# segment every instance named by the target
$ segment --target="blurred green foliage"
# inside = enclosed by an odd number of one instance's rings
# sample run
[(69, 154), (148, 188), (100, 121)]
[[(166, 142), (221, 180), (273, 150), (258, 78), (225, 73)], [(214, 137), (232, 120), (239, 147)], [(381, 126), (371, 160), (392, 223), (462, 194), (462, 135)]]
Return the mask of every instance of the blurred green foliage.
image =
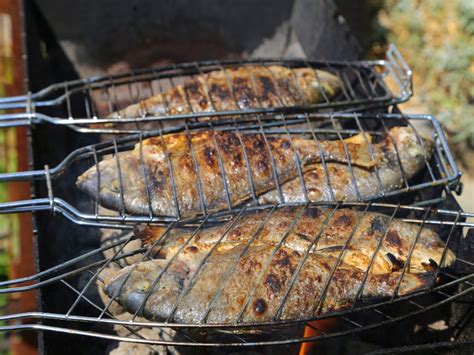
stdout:
[[(9, 232), (10, 223), (7, 215), (2, 215), (0, 218), (0, 281), (4, 281), (8, 279), (8, 267), (9, 259), (6, 247), (5, 238), (9, 238), (8, 232)], [(8, 159), (3, 148), (7, 143), (8, 130), (0, 130), (0, 173), (8, 172)], [(0, 332), (0, 353), (1, 355), (9, 353), (8, 348), (7, 336), (4, 332)], [(5, 314), (4, 310), (8, 303), (8, 295), (3, 293), (0, 297), (0, 314)], [(0, 184), (0, 202), (7, 201), (7, 190), (5, 184)], [(2, 86), (0, 84), (0, 97), (3, 96)], [(6, 322), (0, 320), (0, 326), (6, 325)]]
[[(379, 7), (378, 20), (378, 25), (385, 29), (384, 43), (379, 43), (375, 37), (375, 45), (380, 47), (389, 42), (396, 44), (414, 71), (414, 80), (415, 96), (406, 106), (411, 110), (435, 114), (443, 123), (456, 142), (467, 141), (472, 148), (474, 145), (474, 0), (454, 0), (450, 1), (434, 0), (415, 1), (411, 0), (387, 0), (383, 2), (374, 1), (375, 6)], [(380, 37), (380, 27), (374, 27), (378, 37)]]

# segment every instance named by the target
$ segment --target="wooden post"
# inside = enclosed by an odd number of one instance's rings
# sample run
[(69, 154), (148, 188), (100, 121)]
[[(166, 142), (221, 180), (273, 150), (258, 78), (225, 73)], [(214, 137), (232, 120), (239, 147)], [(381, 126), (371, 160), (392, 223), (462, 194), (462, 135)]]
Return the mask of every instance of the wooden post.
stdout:
[[(25, 83), (24, 51), (22, 15), (22, 0), (0, 0), (0, 85), (4, 96), (24, 95), (27, 90)], [(11, 215), (8, 234), (9, 272), (9, 278), (17, 278), (35, 274), (33, 244), (33, 231), (32, 214), (26, 214)], [(5, 130), (5, 158), (8, 169), (14, 171), (24, 171), (29, 169), (29, 149), (28, 132), (29, 128), (22, 127)], [(20, 333), (13, 333), (9, 338), (10, 354), (24, 354), (29, 355), (38, 353), (37, 347), (36, 334), (32, 332), (24, 332)], [(10, 295), (7, 312), (30, 312), (36, 310), (35, 292), (23, 292)], [(7, 187), (7, 196), (10, 201), (29, 199), (31, 195), (31, 188), (29, 183), (10, 183)]]

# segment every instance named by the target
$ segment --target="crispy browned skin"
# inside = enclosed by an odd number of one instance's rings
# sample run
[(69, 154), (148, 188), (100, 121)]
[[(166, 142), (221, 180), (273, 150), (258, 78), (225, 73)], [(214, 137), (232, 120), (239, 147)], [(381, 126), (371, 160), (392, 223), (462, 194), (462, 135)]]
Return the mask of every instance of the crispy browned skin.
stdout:
[[(302, 259), (302, 253), (284, 246), (276, 249), (275, 245), (263, 244), (247, 249), (244, 254), (242, 245), (230, 250), (218, 250), (211, 254), (198, 275), (192, 288), (187, 292), (191, 280), (197, 271), (197, 264), (194, 259), (183, 259), (179, 257), (169, 265), (163, 275), (159, 277), (167, 263), (167, 260), (152, 260), (122, 269), (106, 286), (106, 293), (115, 299), (127, 310), (153, 320), (162, 320), (171, 317), (172, 321), (191, 324), (203, 323), (219, 323), (232, 324), (240, 320), (245, 323), (272, 321), (282, 303), (280, 319), (304, 319), (345, 309), (352, 305), (364, 278), (364, 272), (343, 263), (338, 266), (324, 295), (325, 289), (337, 259), (317, 253), (311, 253), (302, 266), (300, 273), (295, 274)], [(368, 276), (359, 299), (366, 301), (389, 297), (394, 293), (401, 276), (400, 271), (388, 274)], [(433, 280), (431, 274), (411, 274), (407, 273), (403, 276), (398, 293), (404, 295), (427, 287)], [(289, 296), (283, 301), (287, 291)], [(294, 277), (296, 282), (290, 286)]]
[[(315, 252), (338, 258), (347, 242), (351, 238), (341, 258), (346, 264), (365, 272), (368, 268), (380, 242), (381, 243), (370, 270), (371, 274), (382, 274), (400, 270), (404, 267), (416, 237), (420, 233), (405, 271), (412, 273), (419, 273), (436, 270), (441, 261), (446, 246), (435, 232), (425, 227), (420, 230), (420, 226), (412, 223), (407, 223), (395, 218), (391, 221), (389, 216), (372, 212), (365, 213), (347, 209), (336, 210), (312, 207), (303, 210), (295, 207), (278, 208), (271, 215), (269, 211), (244, 214), (235, 224), (231, 221), (224, 225), (200, 230), (193, 237), (193, 230), (174, 229), (165, 236), (166, 227), (138, 226), (134, 233), (143, 240), (146, 247), (152, 248), (151, 255), (158, 258), (171, 259), (176, 253), (182, 253), (180, 259), (193, 259), (197, 253), (207, 253), (216, 246), (221, 250), (231, 250), (237, 245), (248, 244), (254, 246), (271, 243), (276, 244), (285, 238), (284, 245), (300, 253)], [(442, 267), (450, 266), (455, 260), (454, 254), (448, 248)], [(231, 224), (232, 228), (225, 233)], [(262, 225), (260, 232), (255, 234)]]
[[(182, 217), (195, 215), (203, 211), (202, 206), (208, 211), (222, 210), (228, 207), (228, 198), (233, 206), (241, 203), (252, 197), (252, 187), (256, 197), (275, 188), (276, 180), (272, 166), (270, 152), (274, 160), (276, 174), (281, 184), (298, 176), (297, 159), (299, 158), (303, 170), (321, 161), (321, 155), (325, 160), (347, 163), (346, 145), (352, 164), (369, 169), (374, 167), (380, 160), (383, 153), (383, 145), (374, 144), (375, 156), (373, 160), (363, 138), (352, 137), (343, 141), (324, 141), (318, 142), (298, 136), (268, 136), (266, 141), (263, 135), (254, 133), (244, 134), (233, 132), (205, 132), (172, 134), (164, 137), (164, 145), (160, 137), (143, 140), (141, 155), (139, 143), (133, 151), (118, 154), (122, 183), (120, 184), (117, 158), (110, 158), (100, 162), (98, 166), (101, 186), (97, 191), (98, 176), (97, 167), (93, 166), (78, 178), (77, 186), (91, 196), (97, 197), (103, 206), (121, 211), (122, 200), (119, 193), (122, 187), (125, 211), (132, 214), (149, 215), (149, 202), (154, 215), (177, 215), (174, 192)], [(172, 184), (171, 172), (173, 172), (175, 185)], [(168, 151), (170, 162), (166, 158)]]
[[(304, 180), (309, 201), (341, 201), (368, 200), (375, 196), (381, 196), (394, 190), (405, 186), (404, 175), (408, 181), (426, 166), (426, 161), (430, 160), (433, 150), (433, 140), (426, 137), (420, 137), (421, 144), (411, 127), (395, 127), (390, 130), (390, 135), (386, 135), (380, 144), (384, 152), (381, 160), (375, 169), (365, 169), (356, 165), (352, 167), (353, 177), (349, 165), (336, 162), (327, 162), (327, 173), (321, 163), (308, 168), (304, 175)], [(282, 185), (281, 191), (285, 202), (301, 202), (305, 201), (301, 179), (294, 179)], [(261, 196), (259, 200), (262, 203), (275, 203), (280, 202), (280, 195), (275, 189)]]
[(263, 107), (264, 108), (314, 104), (326, 100), (324, 96), (330, 100), (341, 90), (342, 84), (337, 76), (324, 71), (307, 68), (297, 68), (293, 70), (285, 67), (274, 66), (251, 66), (221, 71), (213, 71), (187, 80), (183, 83), (152, 97), (113, 113), (111, 117), (140, 117), (144, 115), (152, 116), (185, 114), (207, 111), (220, 111)]
[[(423, 138), (424, 145), (420, 144), (412, 129), (408, 127), (396, 127), (390, 130), (390, 135), (373, 145), (374, 160), (370, 155), (366, 141), (372, 137), (355, 136), (343, 141), (321, 141), (319, 146), (315, 141), (296, 135), (291, 140), (286, 136), (268, 136), (268, 145), (262, 134), (243, 134), (232, 132), (208, 132), (171, 134), (164, 137), (164, 145), (159, 137), (143, 140), (141, 165), (140, 144), (132, 151), (118, 154), (122, 179), (121, 185), (116, 157), (99, 162), (100, 179), (101, 187), (97, 190), (98, 175), (96, 166), (92, 167), (78, 178), (77, 186), (94, 198), (98, 197), (103, 206), (117, 210), (122, 210), (121, 187), (124, 196), (124, 210), (130, 214), (148, 215), (151, 207), (154, 215), (177, 216), (175, 197), (182, 218), (204, 213), (203, 204), (207, 212), (227, 209), (229, 200), (233, 207), (252, 198), (254, 192), (261, 202), (268, 203), (282, 202), (275, 186), (277, 181), (282, 186), (283, 202), (305, 200), (297, 165), (297, 154), (301, 162), (309, 200), (314, 201), (369, 199), (403, 186), (401, 165), (408, 180), (425, 166), (425, 160), (430, 158), (433, 146), (432, 140)], [(358, 189), (357, 193), (347, 162), (344, 143), (348, 150)], [(321, 161), (321, 155), (328, 163), (329, 186)], [(175, 186), (172, 185), (171, 171), (174, 175)], [(399, 151), (399, 160), (396, 153), (395, 144)], [(170, 163), (165, 155), (166, 150), (169, 154)], [(272, 166), (271, 157), (274, 161), (275, 171)]]

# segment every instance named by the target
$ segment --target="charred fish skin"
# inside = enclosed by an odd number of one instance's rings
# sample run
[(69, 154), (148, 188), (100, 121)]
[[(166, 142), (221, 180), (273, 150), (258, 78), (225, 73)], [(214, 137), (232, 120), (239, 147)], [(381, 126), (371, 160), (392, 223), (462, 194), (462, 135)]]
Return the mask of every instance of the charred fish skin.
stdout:
[(268, 66), (250, 66), (214, 71), (205, 74), (197, 75), (181, 84), (149, 98), (112, 113), (109, 117), (132, 117), (174, 115), (205, 112), (210, 111), (225, 111), (255, 108), (272, 108), (285, 106), (312, 105), (335, 97), (342, 89), (342, 81), (335, 75), (322, 70), (307, 68), (297, 68), (293, 69), (275, 65)]
[[(391, 191), (404, 187), (405, 181), (411, 179), (426, 167), (426, 163), (430, 160), (434, 150), (434, 140), (430, 137), (419, 135), (410, 127), (393, 127), (378, 144), (383, 147), (384, 154), (380, 163), (373, 169), (365, 169), (353, 164), (351, 168), (346, 164), (341, 164), (337, 162), (330, 162), (326, 164), (327, 170), (320, 164), (309, 167), (303, 176), (309, 201), (347, 201), (368, 200), (375, 197), (380, 197)], [(281, 190), (284, 201), (290, 203), (305, 202), (302, 183), (300, 179), (294, 179), (281, 185)], [(280, 197), (277, 191), (272, 190), (259, 197), (259, 201), (263, 204), (280, 203)]]
[[(346, 264), (365, 272), (374, 258), (369, 274), (383, 274), (401, 270), (406, 263), (406, 272), (415, 273), (425, 273), (441, 267), (451, 267), (456, 259), (454, 254), (433, 230), (410, 223), (375, 212), (360, 212), (345, 208), (333, 212), (332, 209), (313, 207), (307, 208), (289, 232), (288, 227), (300, 213), (300, 207), (284, 207), (276, 210), (270, 215), (266, 212), (245, 213), (237, 222), (232, 221), (220, 226), (202, 229), (198, 231), (175, 229), (161, 243), (156, 244), (167, 228), (161, 227), (140, 226), (135, 228), (135, 235), (142, 240), (145, 247), (151, 248), (150, 252), (153, 257), (169, 259), (179, 252), (186, 258), (195, 258), (195, 254), (208, 252), (213, 248), (219, 250), (229, 250), (236, 246), (249, 243), (254, 247), (270, 243), (277, 244), (284, 238), (284, 246), (301, 253), (310, 252), (337, 258), (342, 254), (342, 259)], [(416, 238), (416, 242), (408, 262), (408, 256)], [(440, 265), (444, 254), (443, 265)]]
[[(347, 267), (343, 264), (337, 268), (331, 278), (328, 274), (328, 265), (332, 268), (331, 261), (323, 260), (317, 269), (310, 267), (311, 262), (305, 264), (281, 312), (281, 318), (287, 320), (297, 318), (299, 309), (309, 309), (312, 313), (307, 313), (307, 317), (322, 316), (351, 308), (356, 301), (358, 290), (362, 289), (358, 302), (372, 303), (390, 298), (394, 295), (399, 296), (404, 296), (428, 289), (435, 281), (433, 272), (417, 274), (394, 272), (387, 274), (369, 274), (364, 282), (364, 272), (358, 269)], [(311, 292), (313, 285), (317, 285), (316, 291), (317, 301), (316, 307), (314, 301), (308, 303), (302, 296), (307, 292)], [(326, 273), (324, 287), (327, 287), (326, 295), (322, 293), (318, 281), (323, 273)], [(311, 254), (310, 259), (318, 256)]]
[[(277, 318), (285, 320), (306, 319), (343, 310), (349, 307), (354, 303), (363, 279), (364, 272), (344, 264), (337, 264), (337, 258), (333, 258), (317, 253), (310, 254), (304, 264), (292, 287), (292, 279), (302, 258), (302, 254), (284, 247), (278, 249), (267, 267), (265, 261), (257, 262), (252, 252), (240, 259), (236, 270), (223, 289), (222, 295), (215, 303), (207, 319), (209, 323), (223, 323), (235, 321), (240, 318), (244, 322), (267, 322)], [(369, 275), (364, 285), (361, 298), (371, 302), (388, 298), (392, 296), (401, 277), (399, 271), (390, 274), (378, 275)], [(404, 295), (426, 289), (433, 281), (432, 274), (422, 274), (418, 275), (404, 274), (400, 288), (399, 295)], [(254, 251), (266, 258), (275, 250), (271, 246)], [(240, 306), (244, 298), (244, 307)], [(252, 286), (246, 288), (247, 283)], [(186, 316), (183, 311), (182, 316)]]
[[(239, 253), (231, 251), (213, 253), (201, 270), (192, 287), (187, 290), (190, 281), (196, 271), (181, 260), (174, 261), (160, 279), (156, 279), (164, 267), (166, 260), (152, 260), (122, 269), (106, 286), (105, 291), (110, 297), (114, 297), (128, 311), (132, 313), (138, 312), (149, 320), (163, 320), (169, 317), (175, 322), (190, 324), (229, 324), (241, 321), (250, 323), (272, 321), (281, 308), (280, 319), (305, 319), (324, 314), (342, 310), (352, 305), (362, 283), (364, 272), (342, 263), (338, 266), (327, 288), (327, 294), (322, 294), (338, 259), (317, 254), (311, 254), (303, 265), (299, 275), (295, 274), (296, 268), (302, 257), (300, 253), (285, 247), (276, 250), (274, 245), (261, 246), (249, 249), (244, 255), (238, 258)], [(364, 284), (361, 299), (371, 301), (391, 297), (397, 286), (401, 277), (400, 271), (391, 274), (377, 275), (370, 275)], [(431, 274), (405, 274), (400, 284), (399, 295), (404, 295), (422, 290), (433, 281)], [(291, 286), (294, 276), (297, 281)], [(289, 291), (286, 301), (283, 297)]]
[[(345, 141), (322, 141), (318, 144), (310, 139), (296, 137), (291, 140), (286, 136), (265, 138), (260, 134), (240, 135), (234, 132), (212, 132), (204, 131), (188, 135), (183, 133), (164, 136), (165, 143), (158, 137), (145, 140), (132, 151), (119, 153), (113, 158), (107, 159), (92, 167), (78, 178), (77, 187), (99, 201), (105, 207), (132, 214), (149, 215), (151, 211), (154, 216), (175, 216), (188, 217), (229, 208), (229, 202), (232, 207), (261, 195), (260, 201), (264, 203), (281, 203), (275, 188), (277, 183), (281, 184), (285, 202), (301, 202), (305, 199), (300, 180), (297, 166), (299, 157), (304, 174), (309, 200), (314, 201), (334, 200), (330, 192), (336, 190), (335, 200), (356, 200), (360, 197), (352, 188), (352, 175), (348, 172), (346, 148), (349, 154), (362, 199), (369, 199), (379, 192), (379, 184), (386, 192), (401, 186), (402, 171), (393, 162), (394, 149), (391, 149), (392, 139), (373, 144), (373, 159), (366, 145), (359, 139), (350, 138)], [(408, 178), (423, 168), (426, 156), (430, 154), (432, 143), (427, 139), (424, 147), (407, 145), (406, 153), (399, 154), (404, 171)], [(413, 131), (408, 127), (392, 128), (392, 137), (399, 147), (414, 141)], [(331, 185), (326, 184), (325, 175), (321, 170), (321, 154), (331, 164), (340, 163), (340, 167), (330, 177)], [(101, 185), (98, 190), (98, 178), (99, 174)]]
[[(163, 140), (159, 137), (150, 138), (135, 146), (134, 150), (120, 153), (92, 167), (78, 178), (76, 185), (80, 189), (99, 201), (104, 207), (139, 215), (150, 215), (150, 205), (153, 215), (177, 216), (178, 208), (181, 216), (192, 216), (206, 212), (203, 206), (209, 211), (221, 210), (228, 207), (229, 202), (234, 206), (274, 188), (276, 184), (275, 173), (279, 179), (279, 183), (298, 176), (298, 158), (303, 168), (319, 162), (323, 159), (347, 163), (346, 150), (350, 152), (352, 164), (371, 168), (378, 163), (380, 153), (373, 160), (366, 146), (359, 142), (345, 141), (322, 141), (318, 144), (312, 140), (301, 137), (274, 136), (266, 138), (261, 134), (242, 134), (235, 132), (217, 132), (203, 131), (188, 134), (182, 133), (167, 135)], [(272, 155), (276, 172), (272, 167), (270, 153)], [(101, 185), (98, 191), (99, 174)]]

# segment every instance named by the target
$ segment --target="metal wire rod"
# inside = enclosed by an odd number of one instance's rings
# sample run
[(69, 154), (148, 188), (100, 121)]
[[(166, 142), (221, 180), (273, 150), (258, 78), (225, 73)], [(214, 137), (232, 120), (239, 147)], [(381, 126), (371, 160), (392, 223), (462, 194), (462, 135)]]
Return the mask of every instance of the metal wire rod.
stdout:
[[(139, 123), (166, 120), (175, 120), (230, 116), (242, 114), (276, 113), (283, 111), (295, 112), (310, 108), (314, 110), (320, 109), (382, 105), (397, 103), (408, 100), (412, 94), (411, 71), (395, 47), (391, 45), (387, 52), (387, 60), (357, 61), (353, 62), (341, 61), (329, 61), (309, 62), (302, 60), (267, 59), (231, 61), (209, 61), (186, 63), (133, 71), (129, 73), (76, 80), (52, 85), (36, 93), (14, 97), (0, 98), (0, 109), (33, 109), (28, 115), (21, 113), (0, 115), (0, 126), (7, 127), (42, 123), (66, 125), (79, 132), (118, 133), (146, 130)], [(258, 106), (242, 108), (240, 104), (233, 109), (219, 109), (211, 102), (215, 99), (212, 94), (213, 87), (208, 84), (208, 73), (237, 68), (251, 68), (257, 66), (261, 67), (268, 72), (275, 88), (276, 101), (273, 107)], [(139, 105), (141, 113), (131, 117), (122, 114), (123, 104), (134, 104), (147, 97), (140, 89), (145, 86), (160, 86), (162, 81), (172, 81), (171, 89), (176, 89), (179, 85), (172, 80), (195, 79), (197, 74), (205, 83), (202, 100), (208, 102), (207, 109), (194, 110), (195, 104), (190, 104), (190, 98), (186, 99), (188, 104), (184, 113), (176, 113), (169, 110), (170, 103), (167, 103), (168, 109), (162, 114), (151, 113), (145, 105)], [(303, 91), (298, 88), (299, 83), (294, 71), (299, 68), (313, 69), (320, 88), (321, 102), (311, 103), (301, 100)], [(326, 71), (336, 76), (342, 84), (341, 94), (330, 98), (322, 87), (322, 81), (316, 69)], [(280, 90), (292, 91), (277, 81), (272, 68), (275, 65), (287, 68), (293, 73), (285, 85), (294, 85), (299, 95), (292, 96), (293, 103)], [(64, 104), (66, 111), (65, 116), (50, 116), (37, 112), (37, 108), (61, 106)], [(72, 106), (72, 100), (83, 103), (86, 113), (83, 117), (76, 115)], [(108, 113), (98, 112), (96, 106), (108, 107)], [(122, 123), (134, 123), (136, 128), (121, 127)], [(386, 83), (389, 77), (393, 79), (392, 92)], [(103, 124), (113, 123), (116, 127), (100, 127), (98, 123)], [(164, 98), (169, 90), (158, 93)], [(151, 90), (151, 96), (158, 94)], [(184, 92), (188, 96), (185, 83)]]

